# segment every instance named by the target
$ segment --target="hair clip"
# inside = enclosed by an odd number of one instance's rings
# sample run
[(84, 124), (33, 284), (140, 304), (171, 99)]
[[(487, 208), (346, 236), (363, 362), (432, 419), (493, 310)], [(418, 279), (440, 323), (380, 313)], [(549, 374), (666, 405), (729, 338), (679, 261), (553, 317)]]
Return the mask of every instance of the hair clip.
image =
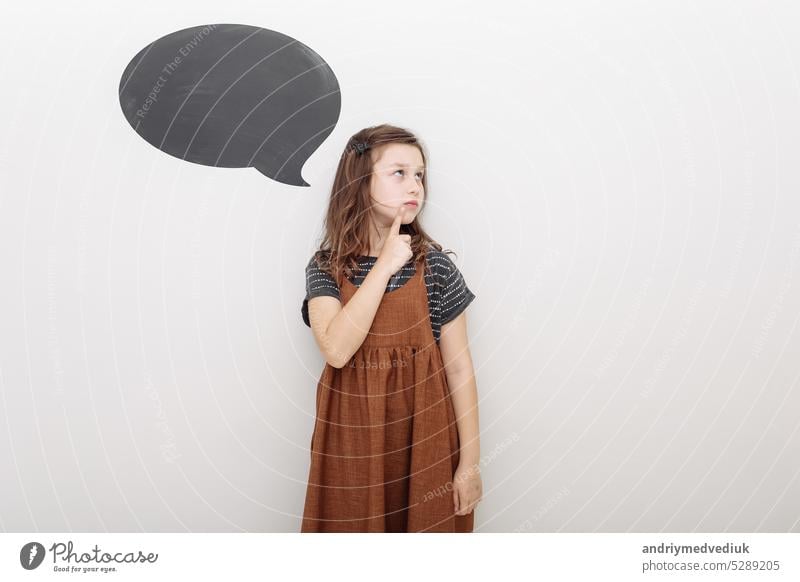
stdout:
[(351, 150), (356, 151), (358, 155), (361, 155), (371, 147), (367, 142), (354, 142), (351, 147)]

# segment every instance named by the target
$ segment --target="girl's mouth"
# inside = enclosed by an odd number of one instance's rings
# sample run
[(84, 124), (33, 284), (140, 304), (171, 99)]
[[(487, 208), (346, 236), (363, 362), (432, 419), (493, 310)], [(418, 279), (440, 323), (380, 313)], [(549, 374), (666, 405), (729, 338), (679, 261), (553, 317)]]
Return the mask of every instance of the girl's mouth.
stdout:
[(418, 207), (418, 203), (416, 202), (409, 202), (405, 203), (405, 206), (410, 206), (415, 208)]

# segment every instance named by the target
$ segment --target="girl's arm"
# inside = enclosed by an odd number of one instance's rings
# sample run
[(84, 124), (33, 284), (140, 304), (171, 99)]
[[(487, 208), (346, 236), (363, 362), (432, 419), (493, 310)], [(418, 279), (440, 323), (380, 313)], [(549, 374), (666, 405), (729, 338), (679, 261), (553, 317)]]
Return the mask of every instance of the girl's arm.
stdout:
[(328, 363), (335, 368), (341, 368), (347, 364), (366, 338), (393, 272), (390, 265), (378, 258), (357, 290), (344, 307), (338, 299), (328, 296), (314, 297), (308, 301), (309, 320), (314, 337), (321, 352)]
[(327, 362), (338, 369), (344, 367), (362, 344), (369, 331), (390, 279), (413, 255), (410, 245), (410, 235), (398, 233), (404, 216), (405, 208), (402, 204), (396, 211), (396, 215), (376, 261), (360, 286), (343, 308), (339, 300), (329, 297), (316, 297), (308, 300), (309, 322), (318, 345)]
[(456, 417), (460, 444), (460, 457), (459, 464), (465, 467), (474, 467), (478, 465), (480, 458), (479, 423), (477, 388), (467, 335), (466, 310), (441, 327), (440, 348), (444, 364), (447, 381)]

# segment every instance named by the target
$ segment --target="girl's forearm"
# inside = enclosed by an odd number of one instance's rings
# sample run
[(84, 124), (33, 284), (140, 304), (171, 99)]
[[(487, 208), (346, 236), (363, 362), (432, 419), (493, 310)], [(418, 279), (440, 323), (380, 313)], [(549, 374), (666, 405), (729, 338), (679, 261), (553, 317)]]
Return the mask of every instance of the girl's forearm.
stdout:
[(473, 464), (478, 464), (480, 459), (480, 440), (477, 387), (473, 369), (470, 366), (467, 370), (447, 373), (447, 379), (457, 423), (460, 446), (460, 463)]
[(326, 331), (325, 335), (328, 351), (328, 358), (336, 368), (340, 368), (347, 364), (353, 355), (362, 344), (368, 333), (384, 294), (387, 285), (392, 273), (379, 261), (371, 269), (360, 286), (340, 312), (332, 319)]

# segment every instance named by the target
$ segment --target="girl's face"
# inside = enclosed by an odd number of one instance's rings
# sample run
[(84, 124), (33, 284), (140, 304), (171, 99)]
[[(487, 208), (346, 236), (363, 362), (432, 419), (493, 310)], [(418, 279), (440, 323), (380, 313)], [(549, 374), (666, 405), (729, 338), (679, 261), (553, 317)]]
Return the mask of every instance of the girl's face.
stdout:
[[(372, 199), (372, 213), (376, 220), (384, 225), (391, 225), (399, 207), (405, 206), (403, 224), (411, 223), (421, 210), (424, 200), (423, 175), (424, 169), (421, 151), (414, 145), (397, 143), (381, 146), (376, 153), (381, 157), (374, 163), (370, 184), (370, 195)], [(416, 205), (409, 204), (416, 201)]]

